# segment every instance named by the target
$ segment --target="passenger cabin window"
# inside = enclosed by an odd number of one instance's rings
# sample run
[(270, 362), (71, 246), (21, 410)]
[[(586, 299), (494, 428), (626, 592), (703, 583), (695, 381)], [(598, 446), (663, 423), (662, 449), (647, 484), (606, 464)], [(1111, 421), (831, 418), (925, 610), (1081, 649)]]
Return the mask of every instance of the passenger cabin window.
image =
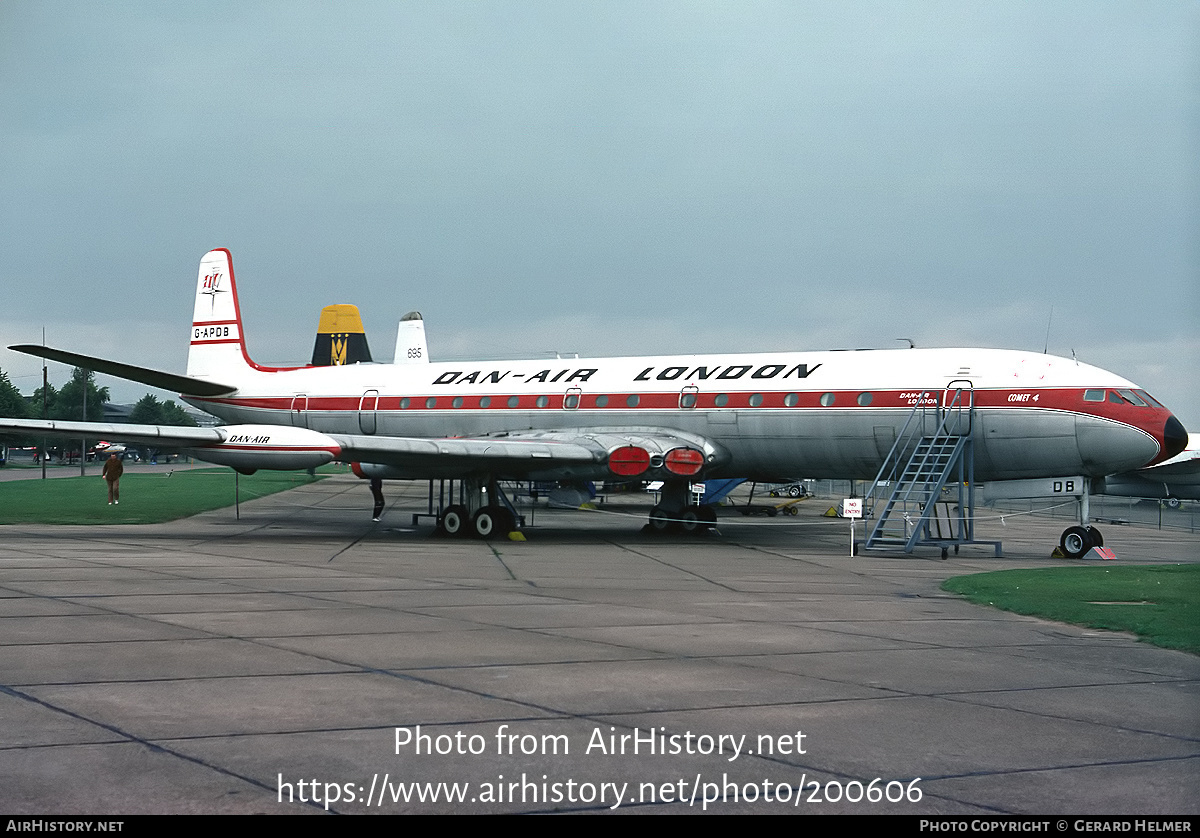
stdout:
[(435, 408), (437, 403), (437, 397), (429, 397), (425, 403), (426, 408), (431, 409)]
[(508, 397), (507, 404), (509, 408), (516, 408), (519, 404), (519, 397), (515, 395)]
[(400, 409), (404, 410), (409, 408), (410, 404), (410, 399), (407, 397), (405, 397), (400, 400)]
[(869, 392), (863, 392), (858, 395), (857, 400), (857, 404), (864, 407), (869, 406), (873, 400), (873, 394)]
[(636, 394), (632, 394), (627, 397), (626, 402), (628, 407), (637, 407), (640, 401), (640, 397)]
[(479, 403), (479, 408), (488, 408), (490, 404), (490, 397), (486, 396), (480, 398)]
[(452, 408), (458, 409), (462, 407), (463, 403), (463, 397), (455, 397), (452, 402)]
[(608, 395), (598, 395), (595, 402), (597, 408), (603, 408), (607, 406), (608, 402)]
[(763, 398), (762, 394), (755, 393), (750, 396), (749, 401), (749, 405), (752, 407), (757, 407), (761, 406), (763, 402)]
[(832, 406), (835, 402), (835, 394), (831, 393), (823, 393), (820, 398), (820, 404), (827, 407)]
[(728, 403), (728, 394), (719, 394), (715, 397), (714, 402), (715, 406), (719, 408), (725, 407)]
[(783, 400), (786, 407), (794, 407), (798, 405), (799, 401), (799, 394), (795, 393), (788, 393)]
[(536, 402), (536, 406), (539, 408), (544, 408), (548, 406), (549, 400), (548, 396), (542, 395), (537, 397)]

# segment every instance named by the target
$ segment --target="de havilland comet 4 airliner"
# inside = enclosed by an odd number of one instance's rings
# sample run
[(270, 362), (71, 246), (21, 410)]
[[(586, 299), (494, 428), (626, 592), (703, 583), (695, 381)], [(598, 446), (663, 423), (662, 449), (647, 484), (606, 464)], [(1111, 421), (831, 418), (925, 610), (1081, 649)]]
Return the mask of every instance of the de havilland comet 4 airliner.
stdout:
[(368, 363), (282, 368), (259, 366), (247, 354), (230, 252), (216, 248), (200, 260), (186, 376), (29, 344), (12, 349), (171, 390), (228, 423), (214, 428), (0, 420), (0, 430), (109, 438), (189, 449), (196, 457), (248, 473), (258, 469), (304, 469), (335, 461), (351, 462), (360, 476), (402, 479), (452, 478), (465, 482), (464, 502), (441, 510), (440, 526), (447, 532), (486, 535), (511, 530), (515, 522), (495, 483), (503, 479), (569, 480), (650, 479), (665, 481), (660, 503), (651, 512), (651, 524), (660, 529), (676, 521), (695, 528), (716, 521), (712, 508), (691, 505), (690, 484), (707, 478), (736, 477), (770, 481), (804, 477), (873, 479), (916, 404), (941, 401), (946, 393), (970, 391), (974, 413), (974, 478), (981, 482), (1074, 475), (1096, 478), (1161, 462), (1183, 450), (1188, 434), (1168, 410), (1124, 377), (1073, 360), (1028, 352), (973, 348), (819, 351), (481, 362)]

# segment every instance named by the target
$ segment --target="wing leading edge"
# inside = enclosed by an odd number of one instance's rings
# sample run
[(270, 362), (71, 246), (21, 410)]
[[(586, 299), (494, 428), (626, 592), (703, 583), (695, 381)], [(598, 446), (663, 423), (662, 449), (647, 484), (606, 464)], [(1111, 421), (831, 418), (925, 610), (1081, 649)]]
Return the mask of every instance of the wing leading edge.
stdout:
[(379, 465), (384, 468), (383, 477), (418, 479), (492, 474), (497, 476), (548, 479), (624, 477), (692, 477), (728, 461), (727, 454), (710, 441), (692, 434), (666, 429), (579, 429), (560, 431), (528, 431), (475, 437), (427, 438), (323, 433), (307, 429), (270, 425), (235, 425), (207, 428), (44, 420), (0, 419), (0, 433), (62, 438), (101, 437), (140, 444), (187, 449), (198, 458), (243, 470), (308, 468), (335, 460)]

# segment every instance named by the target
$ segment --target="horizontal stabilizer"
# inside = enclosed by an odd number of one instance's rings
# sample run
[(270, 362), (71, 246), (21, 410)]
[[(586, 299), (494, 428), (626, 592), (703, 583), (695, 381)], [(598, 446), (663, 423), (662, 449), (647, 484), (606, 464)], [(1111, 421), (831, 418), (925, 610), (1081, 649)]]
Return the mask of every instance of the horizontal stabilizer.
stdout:
[(167, 372), (117, 362), (38, 345), (21, 344), (9, 346), (11, 350), (114, 376), (185, 395), (206, 396), (211, 397), (235, 392), (236, 387)]

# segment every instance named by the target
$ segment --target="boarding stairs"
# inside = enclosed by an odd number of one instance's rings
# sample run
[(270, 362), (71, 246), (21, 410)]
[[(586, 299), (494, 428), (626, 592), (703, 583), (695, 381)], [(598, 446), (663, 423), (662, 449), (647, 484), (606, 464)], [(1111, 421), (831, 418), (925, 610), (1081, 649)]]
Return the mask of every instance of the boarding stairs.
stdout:
[[(918, 546), (937, 546), (945, 559), (951, 545), (957, 553), (961, 544), (978, 543), (974, 537), (974, 415), (973, 392), (969, 386), (952, 385), (943, 391), (922, 392), (864, 499), (863, 507), (874, 522), (863, 545), (867, 549), (900, 549), (909, 554)], [(996, 555), (1000, 555), (1000, 542), (984, 542), (996, 546)]]

